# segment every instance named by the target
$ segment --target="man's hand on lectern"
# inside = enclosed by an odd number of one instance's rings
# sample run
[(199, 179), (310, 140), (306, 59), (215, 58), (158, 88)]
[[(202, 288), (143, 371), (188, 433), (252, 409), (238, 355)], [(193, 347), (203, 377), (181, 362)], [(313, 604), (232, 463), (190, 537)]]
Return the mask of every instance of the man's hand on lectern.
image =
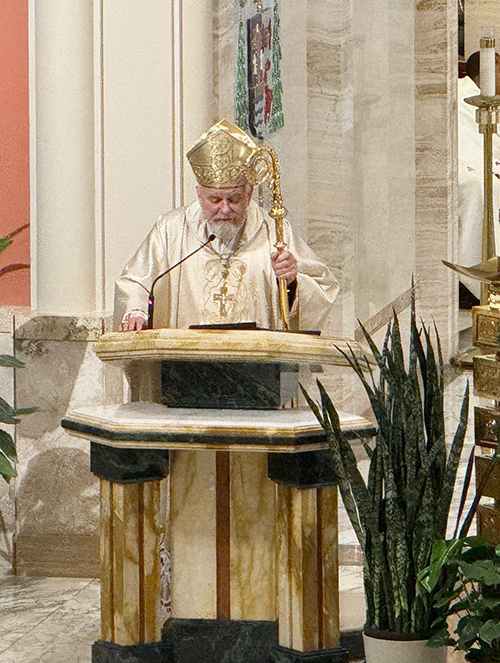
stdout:
[(126, 313), (122, 319), (119, 330), (120, 332), (129, 331), (139, 331), (147, 327), (147, 314), (141, 310), (134, 310)]
[(286, 280), (287, 284), (293, 283), (297, 277), (298, 270), (297, 267), (297, 260), (290, 252), (286, 251), (279, 253), (276, 250), (271, 256), (272, 267), (277, 278)]

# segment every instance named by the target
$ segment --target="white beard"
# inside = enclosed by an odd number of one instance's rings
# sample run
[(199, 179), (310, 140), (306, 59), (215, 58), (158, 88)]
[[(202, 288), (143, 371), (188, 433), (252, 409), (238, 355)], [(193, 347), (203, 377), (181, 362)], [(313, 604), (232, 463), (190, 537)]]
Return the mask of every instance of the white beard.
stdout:
[(213, 233), (219, 241), (219, 251), (230, 250), (232, 244), (239, 234), (245, 223), (245, 219), (236, 221), (235, 220), (213, 221), (207, 221), (207, 226), (208, 234)]

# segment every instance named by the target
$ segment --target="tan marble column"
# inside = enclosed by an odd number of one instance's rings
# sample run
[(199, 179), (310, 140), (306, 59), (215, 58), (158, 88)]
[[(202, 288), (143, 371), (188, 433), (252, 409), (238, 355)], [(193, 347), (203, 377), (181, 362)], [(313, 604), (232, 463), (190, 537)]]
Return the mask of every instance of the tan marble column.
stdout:
[(457, 8), (455, 0), (433, 0), (429, 2), (417, 2), (415, 6), (415, 130), (416, 152), (415, 227), (417, 297), (418, 312), (428, 324), (434, 319), (440, 334), (445, 361), (455, 353), (458, 342), (458, 294), (457, 279), (453, 272), (442, 265), (442, 259), (456, 261), (458, 239), (457, 202), (457, 32)]
[(252, 620), (275, 621), (275, 522), (276, 484), (267, 477), (267, 454), (221, 451), (179, 451), (172, 453), (171, 476), (171, 525), (170, 530), (172, 557), (172, 614), (173, 618)]
[(338, 551), (337, 546), (337, 486), (302, 489), (279, 484), (278, 488), (277, 551), (277, 578), (279, 641), (280, 645), (298, 651), (309, 651), (321, 649), (334, 649), (339, 643)]
[(235, 452), (230, 455), (230, 618), (234, 620), (268, 620), (273, 622), (276, 618), (275, 551), (276, 505), (276, 484), (267, 477), (267, 454)]
[(479, 50), (479, 39), (483, 36), (489, 36), (489, 34), (482, 34), (486, 31), (491, 28), (496, 39), (496, 50), (499, 51), (500, 33), (500, 14), (498, 4), (495, 0), (468, 0), (464, 5), (465, 56), (466, 59), (472, 53)]
[(170, 529), (172, 572), (172, 618), (213, 619), (217, 618), (217, 594), (216, 505), (215, 493), (216, 477), (215, 453), (211, 451), (176, 451), (171, 453), (170, 516)]
[(101, 479), (101, 605), (102, 639), (122, 646), (159, 641), (164, 618), (164, 609), (162, 605), (161, 560), (160, 546), (164, 532), (161, 514), (161, 481), (150, 481), (139, 483), (116, 483)]

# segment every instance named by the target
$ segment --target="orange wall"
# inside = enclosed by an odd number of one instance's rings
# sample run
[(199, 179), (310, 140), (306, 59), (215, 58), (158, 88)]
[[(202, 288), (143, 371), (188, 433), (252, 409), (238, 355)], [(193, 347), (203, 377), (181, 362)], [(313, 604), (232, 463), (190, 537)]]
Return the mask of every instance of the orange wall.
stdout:
[[(29, 101), (28, 78), (28, 0), (0, 0), (0, 237), (4, 236), (29, 222), (30, 202), (29, 177)], [(13, 238), (13, 244), (0, 254), (0, 305), (19, 305), (28, 306), (30, 302), (30, 273), (29, 268), (2, 274), (2, 269), (13, 263), (30, 264), (29, 226)]]

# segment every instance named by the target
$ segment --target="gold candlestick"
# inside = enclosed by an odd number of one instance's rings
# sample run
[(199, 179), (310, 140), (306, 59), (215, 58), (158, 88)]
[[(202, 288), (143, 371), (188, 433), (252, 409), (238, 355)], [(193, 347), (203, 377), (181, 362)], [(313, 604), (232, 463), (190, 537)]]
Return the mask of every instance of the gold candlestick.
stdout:
[[(478, 124), (479, 132), (483, 134), (483, 181), (484, 191), (482, 235), (482, 262), (484, 263), (496, 255), (494, 228), (493, 191), (493, 133), (496, 133), (500, 119), (500, 95), (490, 97), (481, 95), (464, 99), (468, 104), (476, 106), (476, 120)], [(481, 288), (481, 301), (482, 306), (488, 302), (488, 286), (484, 283)]]

